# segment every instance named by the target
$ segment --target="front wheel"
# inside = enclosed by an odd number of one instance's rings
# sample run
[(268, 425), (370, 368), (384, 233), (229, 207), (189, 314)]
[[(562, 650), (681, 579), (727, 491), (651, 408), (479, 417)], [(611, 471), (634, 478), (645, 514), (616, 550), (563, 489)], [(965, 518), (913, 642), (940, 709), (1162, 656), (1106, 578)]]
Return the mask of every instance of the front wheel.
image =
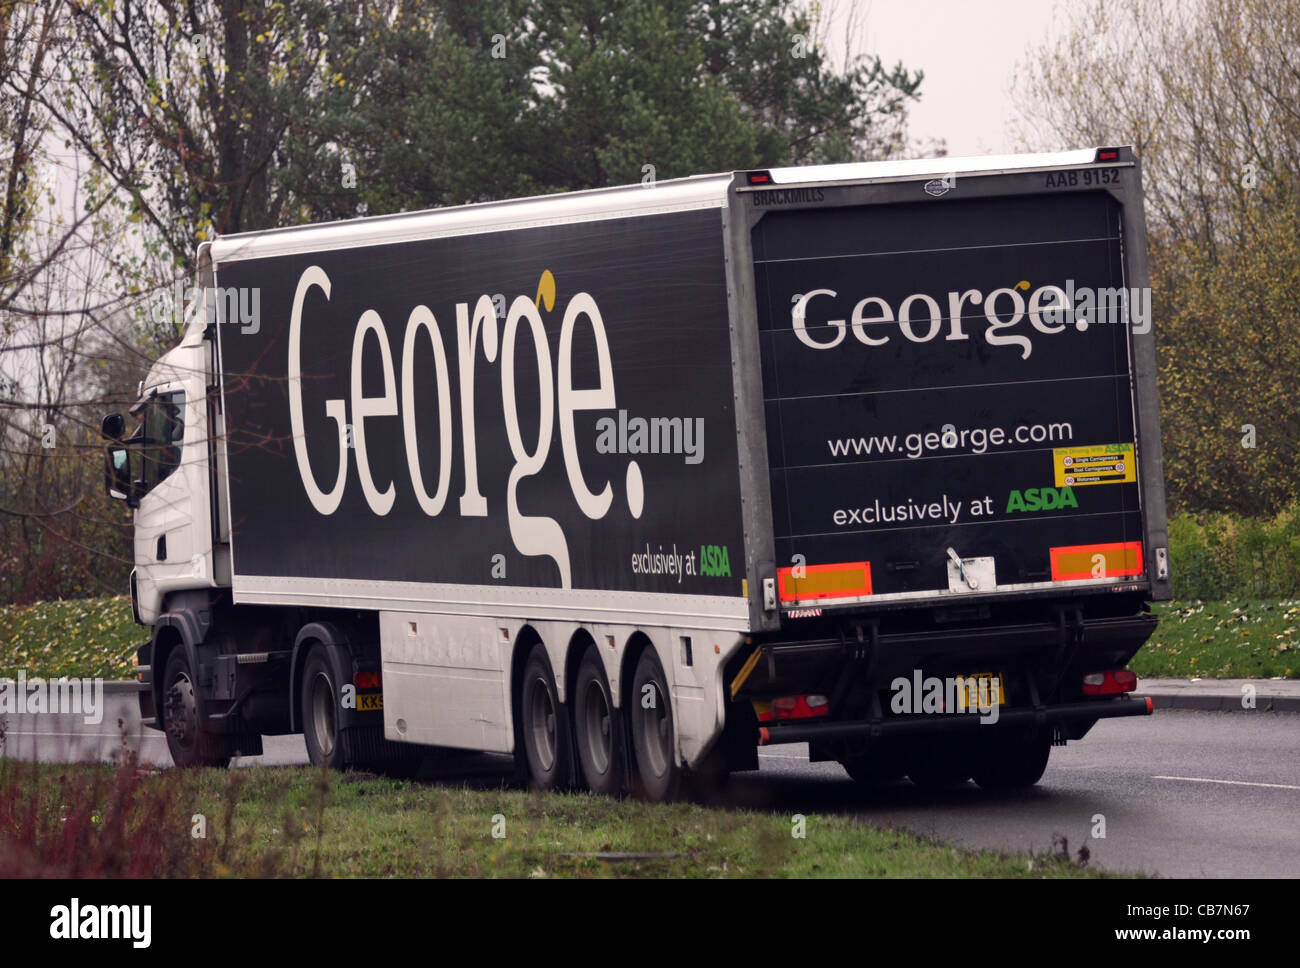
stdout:
[(204, 705), (183, 646), (177, 646), (169, 655), (163, 678), (163, 724), (169, 750), (175, 765), (182, 768), (205, 767), (227, 767), (232, 756), (230, 740), (207, 727)]
[(675, 736), (670, 694), (662, 668), (652, 648), (646, 648), (641, 654), (634, 673), (630, 701), (631, 732), (638, 776), (641, 788), (647, 798), (654, 801), (669, 801), (677, 794), (681, 773), (675, 761)]

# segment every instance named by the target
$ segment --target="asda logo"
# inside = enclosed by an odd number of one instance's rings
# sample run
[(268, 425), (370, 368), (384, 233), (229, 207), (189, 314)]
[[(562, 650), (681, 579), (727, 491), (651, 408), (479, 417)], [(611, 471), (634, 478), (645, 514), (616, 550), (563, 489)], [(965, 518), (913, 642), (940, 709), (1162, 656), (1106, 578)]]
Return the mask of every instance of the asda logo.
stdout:
[(1071, 488), (1067, 487), (1059, 489), (1051, 487), (1039, 488), (1041, 489), (1013, 490), (1009, 493), (1006, 509), (1006, 513), (1019, 512), (1031, 512), (1043, 510), (1053, 510), (1063, 508), (1077, 508), (1078, 504)]
[(700, 575), (710, 577), (731, 577), (731, 571), (727, 546), (707, 545), (702, 545), (700, 552)]

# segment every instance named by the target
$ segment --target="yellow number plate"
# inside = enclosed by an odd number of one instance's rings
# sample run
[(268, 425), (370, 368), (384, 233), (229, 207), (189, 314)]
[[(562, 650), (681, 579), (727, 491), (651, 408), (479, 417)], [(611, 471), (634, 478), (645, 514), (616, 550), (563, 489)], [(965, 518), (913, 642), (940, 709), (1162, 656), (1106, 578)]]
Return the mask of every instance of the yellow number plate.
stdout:
[(377, 711), (383, 709), (383, 697), (382, 693), (375, 693), (371, 694), (358, 694), (357, 699), (358, 703), (357, 707), (358, 711)]
[(1005, 688), (1002, 676), (989, 673), (981, 673), (963, 677), (963, 689), (958, 695), (959, 708), (962, 712), (969, 709), (990, 708), (994, 705), (1005, 705)]

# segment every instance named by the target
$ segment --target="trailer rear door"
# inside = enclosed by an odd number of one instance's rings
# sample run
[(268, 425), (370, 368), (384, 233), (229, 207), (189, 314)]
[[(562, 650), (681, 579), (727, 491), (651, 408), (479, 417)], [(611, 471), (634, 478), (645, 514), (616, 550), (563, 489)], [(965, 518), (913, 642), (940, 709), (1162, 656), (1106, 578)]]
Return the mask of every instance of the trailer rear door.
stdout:
[[(1104, 182), (1137, 176), (1132, 168), (1092, 168), (1016, 176), (1014, 184), (1034, 191), (999, 191), (1007, 176), (963, 176), (958, 184), (913, 182), (879, 191), (790, 187), (752, 193), (751, 206), (764, 208), (750, 230), (780, 604), (787, 607), (910, 601), (936, 597), (1140, 582), (1147, 567), (1138, 479), (1131, 340), (1150, 320), (1149, 294), (1134, 292), (1126, 268), (1123, 205)], [(839, 200), (887, 198), (888, 202), (836, 204)]]

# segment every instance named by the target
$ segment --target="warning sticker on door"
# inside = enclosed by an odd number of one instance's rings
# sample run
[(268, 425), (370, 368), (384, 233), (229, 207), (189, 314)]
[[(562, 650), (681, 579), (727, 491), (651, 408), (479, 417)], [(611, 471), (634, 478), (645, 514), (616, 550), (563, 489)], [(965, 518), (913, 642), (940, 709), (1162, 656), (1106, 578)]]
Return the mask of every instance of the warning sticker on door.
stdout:
[(1136, 482), (1133, 444), (1125, 443), (1054, 449), (1053, 454), (1056, 487), (1074, 487), (1101, 484)]

